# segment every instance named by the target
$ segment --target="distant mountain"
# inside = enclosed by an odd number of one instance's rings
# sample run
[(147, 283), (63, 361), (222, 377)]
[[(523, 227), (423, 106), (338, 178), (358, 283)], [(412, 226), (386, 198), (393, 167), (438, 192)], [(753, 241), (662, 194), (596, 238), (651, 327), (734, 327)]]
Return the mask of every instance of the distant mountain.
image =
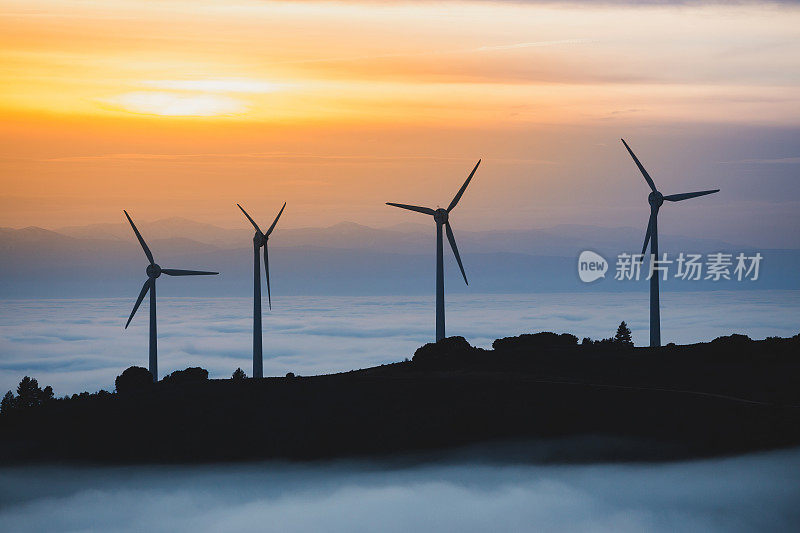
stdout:
[[(456, 235), (459, 247), (481, 253), (503, 252), (574, 257), (586, 249), (606, 251), (635, 251), (640, 247), (643, 236), (642, 230), (628, 227), (606, 228), (575, 225), (559, 225), (551, 228), (522, 230), (457, 231)], [(433, 245), (434, 224), (406, 223), (384, 228), (375, 228), (351, 222), (342, 222), (329, 227), (283, 228), (272, 236), (270, 242), (280, 246), (310, 246), (347, 249), (366, 249), (391, 253), (420, 253)], [(221, 248), (235, 248), (249, 246), (252, 231), (246, 223), (237, 229), (223, 228), (182, 218), (175, 217), (151, 222), (136, 222), (147, 240), (176, 239), (187, 239)], [(126, 222), (111, 224), (99, 224), (65, 227), (55, 231), (60, 234), (79, 239), (131, 241), (131, 229)], [(670, 246), (680, 246), (682, 250), (696, 252), (748, 248), (721, 241), (686, 236), (662, 234), (659, 241), (666, 252)]]
[[(376, 228), (345, 222), (324, 228), (298, 228), (277, 230), (270, 241), (270, 260), (273, 296), (288, 294), (366, 294), (431, 293), (433, 289), (435, 233), (433, 224), (404, 224), (387, 228)], [(638, 251), (642, 240), (641, 231), (633, 228), (604, 228), (566, 225), (537, 230), (457, 231), (456, 236), (470, 283), (465, 287), (449, 249), (446, 253), (446, 292), (523, 292), (644, 290), (644, 283), (613, 281), (616, 253)], [(0, 298), (24, 297), (135, 296), (143, 282), (146, 259), (127, 224), (98, 224), (52, 231), (33, 227), (18, 229), (0, 228)], [(216, 270), (222, 274), (212, 279), (182, 279), (163, 284), (163, 295), (246, 295), (251, 293), (252, 248), (250, 228), (228, 229), (178, 218), (138, 224), (159, 264), (165, 267)], [(752, 289), (800, 289), (797, 272), (800, 267), (800, 250), (760, 250), (764, 255), (761, 280), (750, 284), (666, 281), (663, 290)], [(711, 240), (661, 234), (662, 251), (671, 252), (750, 251), (747, 247)], [(586, 286), (578, 280), (576, 266), (577, 254), (587, 249), (600, 253), (609, 260), (608, 278)]]
[[(174, 217), (150, 222), (137, 220), (137, 226), (146, 238), (155, 240), (177, 238), (190, 239), (197, 242), (222, 246), (235, 246), (236, 242), (249, 232), (247, 226), (240, 229), (227, 229), (178, 217)], [(125, 220), (119, 223), (107, 223), (65, 227), (57, 229), (56, 232), (71, 237), (83, 239), (129, 241), (132, 234), (130, 226)]]

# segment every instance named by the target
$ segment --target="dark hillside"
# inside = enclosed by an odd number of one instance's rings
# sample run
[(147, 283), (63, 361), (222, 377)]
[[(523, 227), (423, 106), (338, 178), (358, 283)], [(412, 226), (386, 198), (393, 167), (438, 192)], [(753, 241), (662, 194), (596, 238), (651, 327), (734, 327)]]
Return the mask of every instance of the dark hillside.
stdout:
[(457, 337), (418, 349), (413, 361), (335, 375), (237, 380), (206, 380), (198, 368), (190, 380), (179, 375), (150, 387), (121, 393), (104, 393), (44, 402), (40, 407), (14, 410), (0, 416), (0, 456), (4, 462), (81, 460), (119, 462), (172, 462), (286, 458), (299, 460), (435, 449), (489, 441), (563, 438), (592, 436), (623, 444), (575, 455), (574, 451), (554, 460), (650, 460), (726, 454), (800, 444), (799, 338), (758, 341), (735, 337), (719, 339), (711, 343), (657, 349), (620, 347), (610, 343), (541, 342), (541, 338), (524, 337), (497, 341), (494, 350), (476, 350)]

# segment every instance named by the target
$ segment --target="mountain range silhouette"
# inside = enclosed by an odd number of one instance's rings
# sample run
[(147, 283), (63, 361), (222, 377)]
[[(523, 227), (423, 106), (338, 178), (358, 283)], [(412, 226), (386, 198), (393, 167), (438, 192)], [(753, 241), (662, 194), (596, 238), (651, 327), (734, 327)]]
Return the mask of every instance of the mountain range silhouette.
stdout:
[[(429, 225), (411, 223), (385, 228), (373, 228), (348, 221), (325, 228), (283, 228), (273, 236), (269, 246), (275, 250), (271, 264), (276, 281), (274, 294), (426, 294), (430, 291), (433, 256)], [(131, 241), (131, 229), (124, 223), (63, 228), (55, 231), (32, 227), (19, 229), (0, 228), (0, 250), (4, 254), (0, 266), (0, 298), (102, 296), (127, 296), (139, 290), (134, 282), (141, 253)], [(610, 228), (564, 225), (534, 230), (458, 231), (459, 249), (470, 270), (470, 293), (609, 290), (644, 290), (640, 283), (614, 283), (612, 279), (589, 285), (581, 284), (576, 273), (577, 256), (585, 248), (603, 254), (613, 270), (616, 253), (637, 253), (642, 237), (642, 228)], [(140, 223), (154, 252), (168, 264), (189, 264), (222, 273), (213, 283), (197, 283), (193, 279), (167, 290), (174, 295), (213, 296), (250, 295), (252, 235), (246, 220), (240, 229), (227, 229), (179, 218)], [(759, 250), (765, 257), (760, 281), (726, 287), (740, 289), (800, 289), (800, 280), (795, 274), (800, 266), (800, 250)], [(660, 236), (661, 251), (707, 253), (725, 250), (738, 253), (756, 251), (751, 245), (664, 234)], [(664, 290), (697, 290), (726, 288), (724, 283), (689, 282), (665, 282)], [(445, 257), (446, 277), (461, 275), (452, 257)], [(466, 288), (450, 282), (447, 291), (462, 292)], [(326, 264), (324, 272), (314, 265)]]

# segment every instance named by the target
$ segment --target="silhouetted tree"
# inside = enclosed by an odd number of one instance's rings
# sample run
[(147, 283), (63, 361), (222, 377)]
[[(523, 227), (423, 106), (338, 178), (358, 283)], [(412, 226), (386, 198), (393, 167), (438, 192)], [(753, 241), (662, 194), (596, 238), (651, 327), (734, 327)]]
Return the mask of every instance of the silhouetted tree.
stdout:
[(42, 391), (39, 387), (37, 379), (25, 376), (20, 382), (17, 388), (16, 406), (20, 408), (29, 408), (38, 406), (41, 402)]
[(48, 385), (42, 390), (40, 398), (41, 403), (44, 403), (54, 399), (54, 392), (51, 386)]
[[(153, 386), (153, 377), (149, 370), (145, 368), (136, 366), (132, 366), (125, 370), (122, 374), (115, 379), (115, 385), (117, 393), (125, 394), (145, 390)], [(73, 394), (73, 399), (77, 397)]]
[(238, 368), (233, 372), (232, 377), (232, 379), (236, 381), (240, 381), (245, 379), (247, 377), (245, 372), (240, 368)]
[(593, 344), (593, 340), (589, 337), (584, 337), (581, 342), (581, 345), (587, 346)]
[(295, 376), (296, 375), (292, 372), (287, 372), (285, 376), (287, 378), (294, 378)]
[(614, 342), (621, 345), (628, 346), (633, 346), (631, 331), (628, 327), (625, 321), (622, 321), (618, 327), (614, 338)]
[(0, 402), (0, 413), (7, 414), (15, 408), (16, 400), (12, 391), (8, 390), (2, 399), (2, 402)]

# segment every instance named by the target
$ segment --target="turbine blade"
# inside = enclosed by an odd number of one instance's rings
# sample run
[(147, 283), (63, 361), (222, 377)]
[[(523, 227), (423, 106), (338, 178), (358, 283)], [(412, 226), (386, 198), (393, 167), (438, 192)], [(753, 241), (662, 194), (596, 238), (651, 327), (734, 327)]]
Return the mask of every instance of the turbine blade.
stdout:
[(271, 311), (271, 295), (270, 284), (269, 267), (267, 243), (265, 243), (263, 252), (265, 271), (266, 281), (268, 293), (268, 298), (269, 308)]
[(654, 219), (657, 215), (657, 211), (651, 211), (651, 215), (650, 215), (646, 232), (644, 243), (642, 250), (642, 255), (644, 255), (647, 249), (648, 244), (650, 240), (653, 226)]
[(257, 231), (257, 232), (262, 233), (260, 229), (256, 223), (244, 209), (241, 205), (237, 203), (237, 205)]
[(137, 228), (128, 213), (124, 209), (124, 212), (129, 222), (147, 257), (151, 264), (155, 264), (153, 256), (151, 252)]
[(162, 273), (171, 276), (185, 276), (208, 275), (217, 275), (219, 272), (199, 271), (190, 270), (172, 269), (162, 269)]
[(664, 200), (675, 202), (691, 198), (697, 197), (714, 193), (719, 192), (720, 189), (716, 189), (714, 190), (709, 190), (694, 192), (686, 193), (682, 193), (664, 196)]
[(468, 285), (467, 279), (461, 259), (459, 254), (454, 236), (449, 221), (445, 225), (447, 237), (452, 249), (465, 282)]
[(642, 165), (639, 160), (627, 144), (624, 139), (621, 139), (627, 150), (633, 159), (653, 192), (657, 192), (656, 187), (652, 179), (648, 173)]
[(286, 203), (284, 203), (283, 206), (272, 224), (269, 228), (265, 235), (267, 237), (271, 234), (275, 227), (278, 221), (286, 206)]
[(451, 202), (447, 209), (447, 213), (448, 212), (452, 211), (456, 206), (467, 187), (474, 175), (477, 169), (481, 162), (480, 158), (477, 163), (461, 188)]
[(143, 300), (150, 288), (153, 282), (153, 278), (148, 278), (145, 282), (141, 290), (125, 326), (125, 330), (127, 328)]
[(434, 210), (430, 208), (410, 205), (404, 204), (391, 203), (387, 202), (386, 205), (394, 206), (397, 207), (422, 213), (432, 215), (436, 214)]

